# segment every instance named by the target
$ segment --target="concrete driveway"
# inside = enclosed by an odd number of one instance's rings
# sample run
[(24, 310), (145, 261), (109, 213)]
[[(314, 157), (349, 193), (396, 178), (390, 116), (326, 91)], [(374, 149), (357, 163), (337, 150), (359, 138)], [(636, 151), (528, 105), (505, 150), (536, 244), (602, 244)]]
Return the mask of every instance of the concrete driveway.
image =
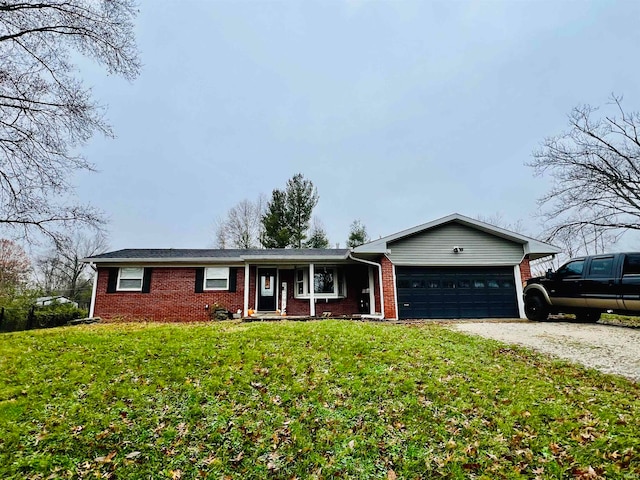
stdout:
[(541, 352), (597, 369), (605, 373), (620, 375), (635, 381), (640, 381), (640, 329), (602, 324), (588, 324), (561, 322), (534, 322), (519, 320), (512, 321), (468, 321), (452, 323), (448, 325), (451, 329), (501, 341), (510, 344), (522, 345)]

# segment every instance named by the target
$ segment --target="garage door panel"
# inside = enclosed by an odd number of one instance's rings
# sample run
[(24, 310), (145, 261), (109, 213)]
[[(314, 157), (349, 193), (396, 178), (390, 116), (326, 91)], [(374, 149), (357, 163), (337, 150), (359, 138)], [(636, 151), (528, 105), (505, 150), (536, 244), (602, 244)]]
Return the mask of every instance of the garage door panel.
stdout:
[(466, 318), (511, 317), (518, 316), (518, 309), (513, 271), (512, 267), (442, 268), (418, 267), (397, 267), (396, 274), (398, 289), (399, 318)]

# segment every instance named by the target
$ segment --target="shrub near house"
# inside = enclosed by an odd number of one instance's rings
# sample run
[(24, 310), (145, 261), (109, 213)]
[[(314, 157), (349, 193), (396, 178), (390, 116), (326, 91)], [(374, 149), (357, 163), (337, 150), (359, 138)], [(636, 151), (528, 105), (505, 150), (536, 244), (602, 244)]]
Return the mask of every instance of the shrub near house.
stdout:
[(44, 306), (35, 304), (33, 296), (23, 295), (16, 298), (0, 300), (0, 331), (4, 332), (25, 330), (33, 328), (51, 327), (64, 325), (73, 320), (86, 317), (88, 313), (87, 310), (81, 309), (76, 306), (72, 303), (64, 303), (62, 304), (55, 302)]

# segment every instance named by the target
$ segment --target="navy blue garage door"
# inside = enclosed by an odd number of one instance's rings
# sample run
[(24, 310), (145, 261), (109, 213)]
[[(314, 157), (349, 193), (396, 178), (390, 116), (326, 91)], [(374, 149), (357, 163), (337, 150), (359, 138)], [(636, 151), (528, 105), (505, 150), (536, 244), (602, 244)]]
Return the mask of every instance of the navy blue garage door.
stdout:
[(513, 267), (473, 268), (459, 268), (397, 267), (396, 272), (399, 312), (400, 319), (418, 318), (502, 318), (519, 317)]

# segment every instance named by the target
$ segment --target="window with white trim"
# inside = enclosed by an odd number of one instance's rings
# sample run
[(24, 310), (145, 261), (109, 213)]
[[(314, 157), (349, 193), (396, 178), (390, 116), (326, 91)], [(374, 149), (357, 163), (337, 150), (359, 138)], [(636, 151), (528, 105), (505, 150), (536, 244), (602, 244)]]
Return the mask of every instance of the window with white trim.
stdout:
[[(313, 281), (314, 293), (314, 298), (342, 298), (346, 297), (346, 284), (343, 271), (339, 268), (331, 266), (316, 266), (314, 270), (314, 277)], [(308, 298), (310, 293), (309, 268), (298, 268), (295, 273), (295, 285), (294, 296), (297, 298)]]
[(142, 290), (144, 274), (144, 268), (140, 267), (123, 267), (119, 269), (118, 276), (117, 290), (122, 291), (140, 291)]
[(301, 269), (297, 269), (295, 278), (296, 278), (295, 296), (297, 297), (305, 295), (307, 288), (305, 284), (308, 283), (306, 280), (308, 274), (308, 270), (306, 276), (305, 271)]
[(204, 278), (204, 290), (229, 290), (229, 267), (210, 267), (205, 269)]

